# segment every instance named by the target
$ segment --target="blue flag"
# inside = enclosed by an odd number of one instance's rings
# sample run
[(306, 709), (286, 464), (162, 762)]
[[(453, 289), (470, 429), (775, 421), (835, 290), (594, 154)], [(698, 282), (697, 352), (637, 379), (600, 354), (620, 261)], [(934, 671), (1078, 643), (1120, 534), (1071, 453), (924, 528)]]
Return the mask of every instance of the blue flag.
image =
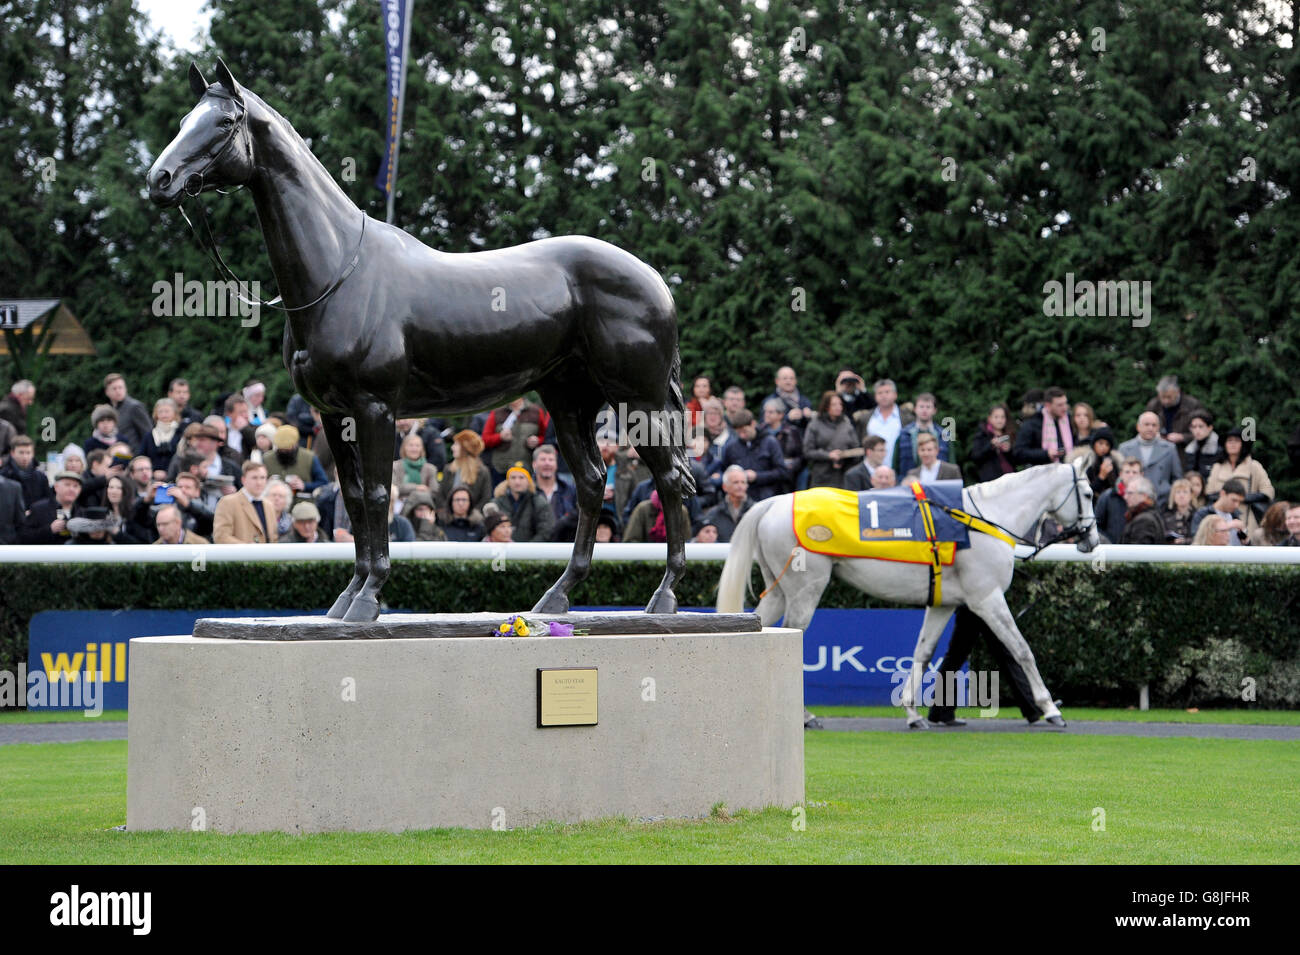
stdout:
[(381, 28), (383, 32), (387, 71), (387, 121), (385, 125), (386, 139), (385, 152), (375, 186), (387, 196), (391, 194), (395, 184), (393, 179), (399, 142), (400, 113), (399, 106), (405, 74), (405, 51), (404, 47), (406, 4), (405, 0), (380, 0)]

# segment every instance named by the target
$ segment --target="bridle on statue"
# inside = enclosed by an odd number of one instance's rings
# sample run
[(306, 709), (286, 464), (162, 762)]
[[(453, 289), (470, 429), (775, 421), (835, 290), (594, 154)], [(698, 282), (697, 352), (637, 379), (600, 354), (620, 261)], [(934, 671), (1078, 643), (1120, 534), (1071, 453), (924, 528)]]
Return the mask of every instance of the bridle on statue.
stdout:
[[(237, 289), (245, 288), (244, 283), (223, 260), (203, 205), (199, 198), (203, 192), (213, 190), (222, 195), (232, 194), (243, 188), (242, 184), (228, 190), (205, 182), (205, 174), (219, 161), (242, 132), (247, 161), (252, 166), (252, 145), (246, 122), (247, 112), (245, 105), (237, 98), (209, 87), (207, 95), (231, 101), (237, 111), (237, 117), (231, 127), (230, 134), (220, 148), (201, 169), (187, 177), (182, 189), (187, 198), (195, 199), (204, 232), (198, 230), (185, 211), (183, 204), (177, 207), (222, 277), (235, 282)], [(355, 252), (340, 277), (313, 301), (305, 305), (289, 307), (281, 305), (282, 296), (278, 295), (273, 300), (248, 299), (239, 291), (235, 292), (236, 297), (247, 305), (269, 307), (288, 313), (309, 309), (323, 302), (338, 290), (355, 269), (358, 264), (368, 216), (362, 211), (361, 229)], [(197, 179), (197, 188), (191, 192), (191, 186)]]

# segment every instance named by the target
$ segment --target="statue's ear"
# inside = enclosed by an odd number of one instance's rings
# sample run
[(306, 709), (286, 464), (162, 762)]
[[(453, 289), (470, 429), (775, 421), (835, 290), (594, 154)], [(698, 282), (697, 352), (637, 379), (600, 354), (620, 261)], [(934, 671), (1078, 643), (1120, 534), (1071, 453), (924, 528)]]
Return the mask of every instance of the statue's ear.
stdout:
[(216, 81), (224, 87), (234, 99), (241, 103), (243, 102), (242, 93), (241, 89), (223, 60), (218, 58), (216, 73)]
[(209, 85), (203, 76), (197, 64), (192, 61), (189, 70), (189, 82), (192, 91), (197, 98), (201, 98), (206, 92)]

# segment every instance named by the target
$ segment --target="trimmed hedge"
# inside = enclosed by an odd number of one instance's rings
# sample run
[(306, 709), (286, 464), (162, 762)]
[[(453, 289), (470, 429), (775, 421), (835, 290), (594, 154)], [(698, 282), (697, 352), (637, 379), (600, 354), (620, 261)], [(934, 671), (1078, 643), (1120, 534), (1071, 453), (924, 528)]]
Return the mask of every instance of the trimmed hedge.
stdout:
[[(1095, 573), (1089, 563), (1030, 563), (1019, 566), (1007, 599), (1036, 656), (1047, 686), (1068, 703), (1134, 704), (1140, 684), (1150, 684), (1153, 702), (1177, 705), (1242, 704), (1242, 679), (1253, 678), (1256, 706), (1275, 708), (1300, 706), (1300, 566), (1111, 564), (1104, 573)], [(350, 578), (350, 561), (252, 565), (257, 583), (249, 583), (250, 565), (210, 562), (202, 572), (179, 564), (7, 565), (0, 572), (0, 669), (13, 669), (26, 652), (31, 616), (46, 609), (320, 608), (329, 604)], [(562, 571), (560, 562), (511, 562), (498, 572), (487, 561), (396, 561), (384, 593), (389, 607), (412, 610), (450, 612), (487, 610), (508, 613), (529, 608)], [(642, 606), (659, 582), (663, 565), (649, 562), (596, 563), (589, 579), (573, 596), (582, 605)], [(710, 606), (714, 601), (720, 565), (693, 564), (676, 591), (682, 606)], [(834, 579), (820, 605), (829, 608), (890, 607)], [(990, 666), (977, 648), (974, 666)], [(762, 588), (754, 568), (755, 592)]]

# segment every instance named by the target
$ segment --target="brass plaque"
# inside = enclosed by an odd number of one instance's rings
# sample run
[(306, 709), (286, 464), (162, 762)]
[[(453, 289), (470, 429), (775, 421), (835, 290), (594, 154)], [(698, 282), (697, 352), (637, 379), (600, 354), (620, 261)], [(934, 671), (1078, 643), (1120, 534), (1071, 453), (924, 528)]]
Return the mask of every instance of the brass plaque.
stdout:
[(597, 725), (597, 668), (537, 668), (537, 727)]

